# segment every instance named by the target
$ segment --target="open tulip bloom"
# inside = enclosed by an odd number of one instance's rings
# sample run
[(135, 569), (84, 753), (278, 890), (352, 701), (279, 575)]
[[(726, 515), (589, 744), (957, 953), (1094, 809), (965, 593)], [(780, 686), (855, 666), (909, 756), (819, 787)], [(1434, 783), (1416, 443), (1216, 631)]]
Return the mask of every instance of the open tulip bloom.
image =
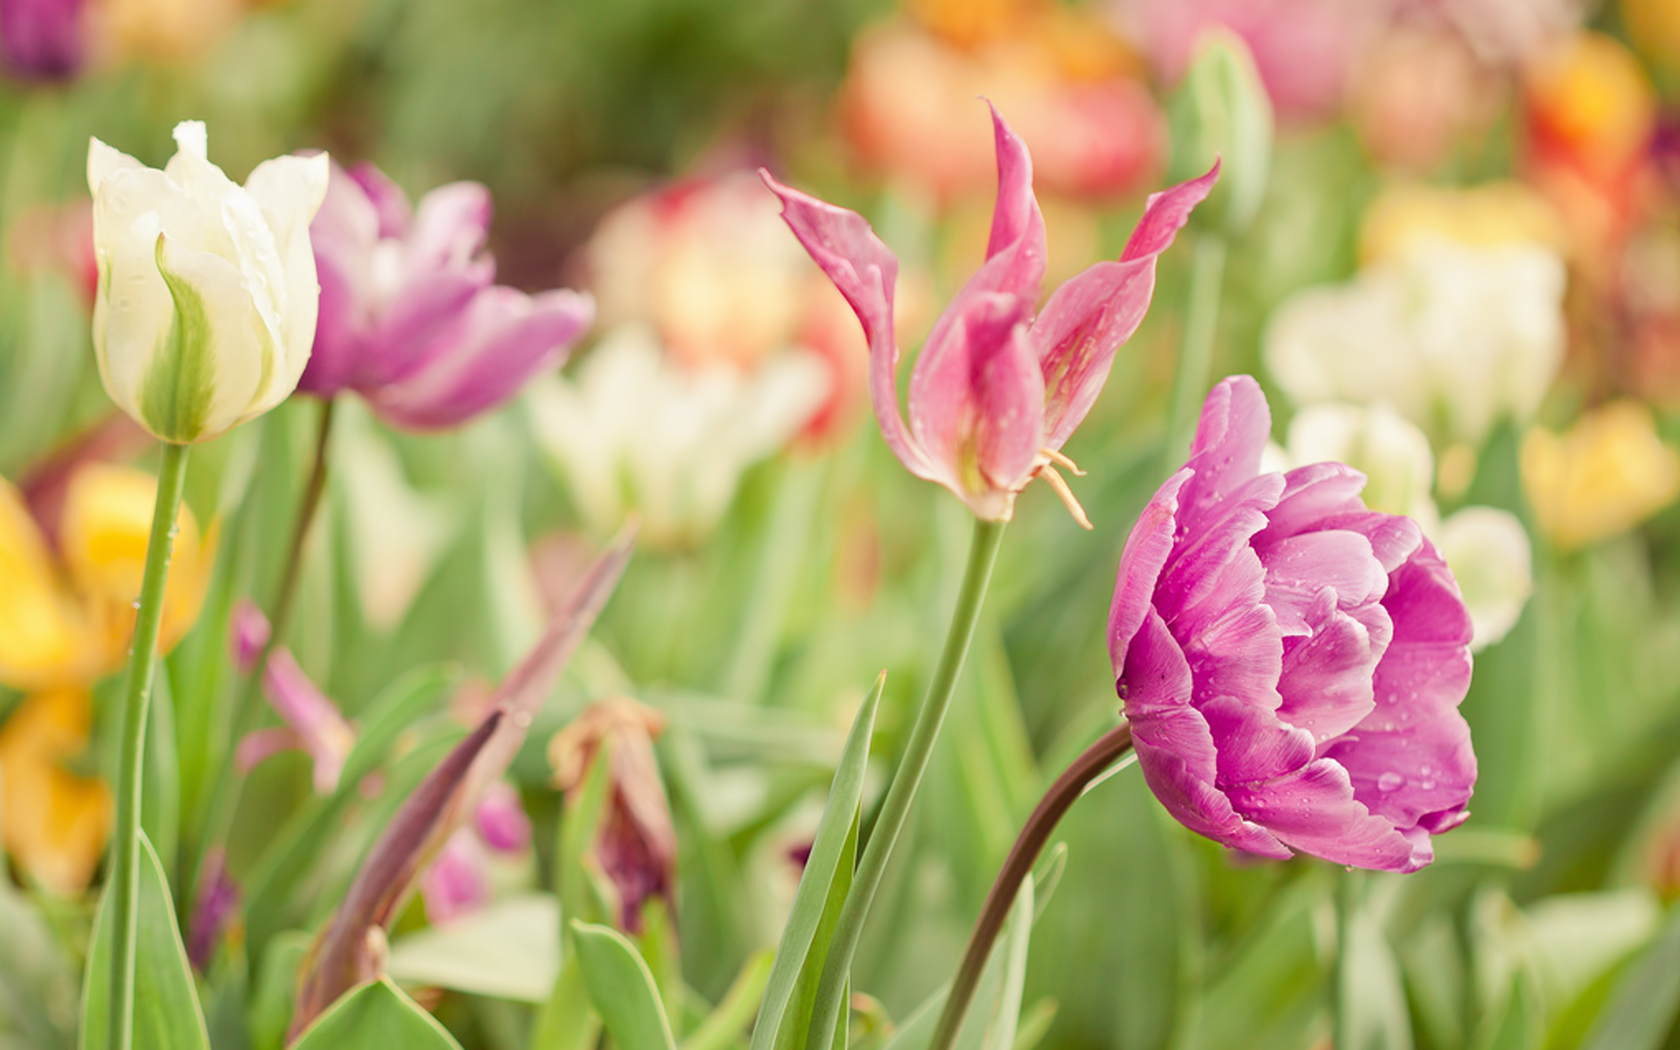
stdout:
[(1260, 473), (1259, 463), (1270, 429), (1270, 411), (1255, 380), (1242, 375), (1222, 381), (1207, 397), (1189, 462), (1154, 494), (1126, 543), (1110, 617), (1108, 642), (1143, 776), (1166, 808), (1187, 827), (1233, 848), (1281, 859), (1298, 850), (1351, 866), (1407, 872), (1433, 860), (1432, 836), (1462, 824), (1477, 772), (1468, 727), (1457, 710), (1469, 686), (1471, 621), (1453, 577), (1433, 545), (1410, 518), (1369, 511), (1359, 497), (1365, 476), (1339, 463), (1318, 463), (1283, 473)]
[(1070, 465), (1060, 450), (1092, 406), (1110, 370), (1115, 353), (1140, 324), (1152, 297), (1157, 259), (1212, 188), (1219, 169), (1151, 196), (1141, 220), (1119, 260), (1099, 262), (1058, 287), (1035, 319), (1046, 263), (1045, 226), (1032, 189), (1031, 156), (993, 107), (999, 183), (986, 260), (939, 317), (913, 370), (909, 390), (908, 427), (899, 409), (896, 379), (898, 358), (893, 311), (897, 259), (861, 216), (763, 178), (782, 200), (786, 223), (856, 312), (869, 344), (871, 396), (882, 433), (899, 460), (915, 475), (948, 487), (982, 520), (1007, 521), (1017, 493), (1042, 473), (1082, 523), (1089, 525), (1054, 465)]

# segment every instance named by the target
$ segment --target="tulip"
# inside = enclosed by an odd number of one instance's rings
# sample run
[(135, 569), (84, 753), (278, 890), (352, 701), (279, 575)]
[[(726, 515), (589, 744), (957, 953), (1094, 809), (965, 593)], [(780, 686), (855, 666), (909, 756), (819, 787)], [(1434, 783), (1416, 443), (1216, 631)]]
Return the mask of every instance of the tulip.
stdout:
[(97, 363), (106, 391), (121, 408), (161, 441), (183, 444), (207, 440), (274, 407), (291, 393), (304, 369), (315, 332), (318, 290), (308, 228), (326, 191), (327, 158), (278, 157), (260, 164), (241, 188), (207, 160), (207, 135), (202, 122), (184, 121), (173, 132), (179, 149), (164, 170), (151, 169), (94, 138), (88, 156), (88, 182), (94, 198), (94, 238), (99, 277), (93, 332)]
[(999, 179), (987, 260), (936, 321), (913, 372), (909, 392), (909, 427), (899, 413), (896, 377), (898, 354), (892, 314), (898, 260), (860, 216), (779, 184), (766, 173), (765, 181), (783, 202), (785, 220), (813, 258), (846, 297), (862, 325), (870, 347), (872, 400), (884, 437), (901, 462), (915, 475), (949, 487), (982, 521), (1008, 521), (1018, 492), (1042, 473), (1083, 523), (1085, 519), (1053, 464), (1068, 462), (1059, 450), (1091, 408), (1107, 376), (1116, 350), (1140, 324), (1153, 292), (1156, 260), (1213, 186), (1218, 170), (1151, 196), (1139, 225), (1118, 262), (1100, 262), (1061, 285), (1034, 320), (1046, 259), (1044, 223), (1032, 191), (1032, 163), (1024, 144), (992, 109)]
[[(263, 689), (285, 726), (253, 732), (240, 742), (236, 751), (237, 766), (247, 772), (273, 754), (286, 750), (303, 750), (312, 758), (314, 787), (318, 793), (330, 794), (337, 788), (341, 770), (355, 742), (355, 733), (332, 700), (323, 694), (286, 648), (279, 646), (270, 653), (263, 670)], [(229, 643), (237, 666), (242, 673), (252, 672), (268, 638), (270, 627), (260, 611), (248, 601), (236, 606), (231, 618)]]
[(1563, 435), (1537, 427), (1525, 437), (1520, 455), (1523, 483), (1542, 531), (1562, 549), (1580, 548), (1623, 533), (1680, 497), (1680, 453), (1660, 439), (1648, 409), (1637, 402), (1620, 400), (1586, 413)]
[(370, 164), (347, 170), (333, 166), (324, 203), (311, 228), (321, 285), (321, 317), (310, 362), (299, 383), (300, 390), (325, 398), (354, 389), (389, 423), (406, 429), (427, 430), (456, 426), (509, 400), (531, 376), (556, 365), (591, 325), (595, 311), (589, 296), (563, 289), (530, 295), (493, 283), (496, 266), (484, 250), (492, 210), (488, 190), (476, 183), (453, 183), (429, 192), (413, 213), (403, 192)]
[(218, 846), (206, 852), (190, 919), (186, 946), (189, 960), (198, 972), (207, 974), (214, 959), (216, 949), (224, 933), (235, 917), (240, 901), (239, 889), (227, 872), (225, 850)]
[(1151, 499), (1126, 543), (1109, 622), (1109, 641), (1119, 690), (1146, 782), (1172, 815), (1191, 829), (1233, 848), (1282, 860), (1297, 850), (1347, 865), (1402, 872), (1416, 870), (1433, 860), (1432, 837), (1462, 823), (1477, 770), (1467, 725), (1457, 709), (1469, 686), (1471, 622), (1451, 572), (1413, 520), (1367, 510), (1358, 495), (1365, 478), (1339, 463), (1322, 463), (1281, 474), (1258, 471), (1271, 422), (1266, 400), (1251, 377), (1221, 381), (1207, 398), (1189, 461)]
[(71, 79), (80, 69), (83, 58), (83, 0), (0, 0), (0, 56), (7, 71), (14, 76), (28, 80), (49, 81)]

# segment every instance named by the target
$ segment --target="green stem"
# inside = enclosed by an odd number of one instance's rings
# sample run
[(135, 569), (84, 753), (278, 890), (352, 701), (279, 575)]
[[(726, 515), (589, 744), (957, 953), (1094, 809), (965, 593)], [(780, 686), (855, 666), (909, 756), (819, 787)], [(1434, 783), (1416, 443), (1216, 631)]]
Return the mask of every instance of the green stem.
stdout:
[(970, 555), (941, 658), (854, 875), (852, 886), (843, 904), (821, 976), (811, 1025), (807, 1034), (807, 1050), (829, 1050), (856, 946), (891, 852), (905, 824), (920, 783), (926, 771), (978, 621), (1006, 522), (976, 520)]
[(157, 648), (170, 561), (186, 470), (188, 446), (165, 443), (163, 447), (155, 504), (130, 654), (121, 729), (121, 747), (111, 877), (114, 940), (111, 967), (111, 1016), (107, 1046), (112, 1050), (129, 1050), (132, 1041), (136, 959), (139, 843), (147, 712), (157, 658)]
[(1362, 880), (1359, 873), (1352, 871), (1336, 872), (1336, 952), (1330, 1002), (1332, 1021), (1334, 1050), (1354, 1050), (1358, 1043), (1352, 1007), (1353, 999), (1350, 947), (1352, 928), (1359, 906)]
[(1163, 455), (1163, 474), (1175, 471), (1186, 459), (1194, 433), (1200, 405), (1207, 392), (1222, 295), (1223, 275), (1227, 244), (1223, 235), (1203, 232), (1196, 241), (1184, 332), (1170, 412), (1168, 433)]
[(1133, 747), (1130, 725), (1123, 723), (1102, 736), (1075, 759), (1048, 790), (1026, 822), (990, 890), (968, 942), (964, 957), (954, 978), (929, 1050), (949, 1050), (954, 1045), (984, 970), (992, 948), (1003, 927), (1020, 888), (1062, 817), (1087, 788)]

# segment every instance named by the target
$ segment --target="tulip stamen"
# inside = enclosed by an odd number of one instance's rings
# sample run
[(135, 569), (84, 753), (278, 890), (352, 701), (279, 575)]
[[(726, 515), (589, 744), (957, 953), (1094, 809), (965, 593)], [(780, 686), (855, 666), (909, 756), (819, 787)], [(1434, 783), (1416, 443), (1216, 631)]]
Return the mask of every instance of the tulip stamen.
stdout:
[(1066, 481), (1052, 465), (1047, 463), (1041, 466), (1037, 472), (1043, 477), (1063, 503), (1076, 522), (1086, 530), (1093, 530), (1094, 526), (1088, 517)]
[(1085, 477), (1087, 472), (1080, 468), (1077, 463), (1057, 449), (1041, 448), (1038, 452), (1052, 463), (1069, 471), (1077, 477)]

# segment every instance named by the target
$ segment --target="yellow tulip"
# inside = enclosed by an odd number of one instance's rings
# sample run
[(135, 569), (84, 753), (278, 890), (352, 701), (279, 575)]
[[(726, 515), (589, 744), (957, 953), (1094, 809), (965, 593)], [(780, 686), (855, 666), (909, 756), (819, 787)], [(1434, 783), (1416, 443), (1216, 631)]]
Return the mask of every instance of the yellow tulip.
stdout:
[[(65, 770), (64, 763), (86, 749), (89, 731), (89, 686), (123, 666), (134, 616), (133, 599), (139, 592), (156, 486), (152, 476), (129, 468), (91, 462), (78, 468), (69, 482), (55, 549), (41, 532), (17, 488), (0, 478), (0, 625), (0, 683), (31, 693), (0, 729), (0, 843), (39, 884), (62, 893), (85, 887), (100, 857), (111, 828), (111, 794), (101, 782)], [(201, 541), (195, 517), (184, 507), (178, 517), (174, 567), (165, 596), (160, 648), (167, 650), (184, 635), (199, 613), (213, 558), (215, 534)]]
[(1473, 247), (1488, 247), (1523, 242), (1538, 243), (1561, 253), (1567, 246), (1560, 218), (1550, 204), (1537, 192), (1515, 181), (1501, 181), (1462, 190), (1401, 182), (1385, 189), (1367, 209), (1361, 228), (1360, 256), (1367, 263), (1399, 255), (1410, 242), (1424, 236), (1442, 237)]
[(1541, 528), (1561, 549), (1581, 547), (1625, 532), (1680, 496), (1680, 454), (1660, 440), (1648, 409), (1641, 403), (1627, 401), (1608, 404), (1586, 414), (1562, 435), (1536, 427), (1524, 439), (1521, 461), (1524, 484)]

